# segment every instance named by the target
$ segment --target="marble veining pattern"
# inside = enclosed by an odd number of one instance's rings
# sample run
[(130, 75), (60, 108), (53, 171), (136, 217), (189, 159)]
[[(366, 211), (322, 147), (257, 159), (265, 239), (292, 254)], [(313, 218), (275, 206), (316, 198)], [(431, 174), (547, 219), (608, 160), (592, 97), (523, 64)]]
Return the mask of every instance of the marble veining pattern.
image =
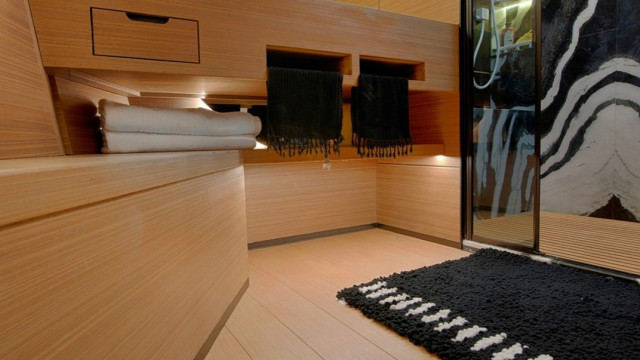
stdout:
[[(618, 199), (625, 211), (631, 214), (631, 220), (640, 221), (640, 161), (636, 158), (640, 152), (640, 36), (640, 0), (579, 0), (575, 1), (543, 0), (542, 43), (543, 44), (541, 170), (541, 210), (583, 215), (590, 215), (602, 208), (614, 198)], [(611, 218), (619, 218), (613, 212)]]

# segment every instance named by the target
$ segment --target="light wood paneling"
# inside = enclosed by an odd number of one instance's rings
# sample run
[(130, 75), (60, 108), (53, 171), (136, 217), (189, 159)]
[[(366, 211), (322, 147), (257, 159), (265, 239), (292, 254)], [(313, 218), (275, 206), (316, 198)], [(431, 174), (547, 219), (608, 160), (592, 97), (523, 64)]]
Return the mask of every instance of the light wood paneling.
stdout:
[(187, 109), (193, 108), (197, 108), (201, 107), (204, 103), (200, 98), (180, 97), (129, 97), (129, 104), (133, 105), (157, 108)]
[(236, 151), (219, 151), (217, 152), (197, 152), (138, 154), (120, 154), (8, 160), (0, 162), (0, 226), (81, 206), (186, 179), (211, 173), (240, 165), (240, 153)]
[(69, 359), (190, 359), (194, 357), (248, 277), (247, 266), (246, 231), (242, 166), (229, 170), (181, 182), (14, 226), (0, 229), (0, 279), (3, 295), (0, 299), (0, 359), (35, 359), (46, 358)]
[(321, 162), (282, 163), (276, 164), (245, 164), (248, 235), (249, 242), (253, 242), (367, 224), (376, 223), (376, 173), (375, 160), (355, 160), (351, 161), (331, 161), (331, 170), (323, 170)]
[[(410, 86), (424, 90), (458, 91), (458, 26), (330, 1), (304, 0), (283, 0), (268, 2), (256, 0), (227, 1), (223, 0), (165, 1), (143, 0), (138, 1), (118, 0), (67, 1), (63, 4), (56, 0), (30, 0), (45, 66), (50, 68), (93, 69), (128, 71), (132, 76), (120, 80), (134, 82), (121, 85), (145, 92), (167, 92), (158, 88), (158, 84), (136, 81), (137, 74), (148, 73), (197, 76), (185, 83), (198, 86), (208, 78), (242, 79), (263, 85), (266, 73), (266, 46), (273, 46), (352, 54), (354, 81), (357, 76), (359, 54), (373, 57), (425, 62), (426, 80), (422, 82), (413, 82)], [(96, 7), (198, 20), (200, 39), (200, 64), (194, 64), (98, 56), (92, 56), (89, 5)], [(181, 81), (174, 81), (171, 92), (181, 92)], [(233, 87), (227, 91), (227, 95), (234, 95)], [(136, 82), (143, 85), (144, 89), (132, 85)]]
[(343, 3), (361, 6), (377, 9), (379, 8), (379, 0), (333, 0), (335, 1)]
[(411, 132), (414, 143), (423, 144), (444, 144), (444, 155), (460, 157), (460, 105), (458, 92), (429, 92), (410, 95), (410, 116)]
[(198, 23), (194, 20), (174, 18), (156, 14), (137, 14), (114, 10), (91, 8), (93, 48), (94, 55), (123, 57), (195, 63), (199, 62)]
[(64, 78), (52, 77), (51, 82), (58, 123), (66, 154), (83, 154), (100, 153), (101, 137), (99, 129), (98, 104), (99, 99), (107, 99), (119, 103), (128, 104), (127, 97), (116, 94), (69, 80)]
[[(256, 163), (296, 162), (305, 161), (324, 161), (324, 154), (308, 154), (296, 155), (292, 157), (281, 157), (273, 151), (263, 150), (243, 150), (243, 156), (245, 164)], [(426, 144), (424, 145), (413, 145), (413, 152), (407, 156), (401, 158), (416, 157), (423, 157), (427, 155), (443, 154), (444, 150), (444, 146), (440, 144)], [(351, 159), (361, 159), (357, 152), (357, 148), (350, 146), (341, 146), (339, 155), (331, 154), (330, 161), (337, 161)]]
[(60, 155), (64, 154), (57, 129), (51, 96), (46, 76), (42, 66), (27, 0), (3, 0), (0, 4), (0, 80), (0, 159)]
[(383, 10), (439, 21), (457, 25), (460, 24), (460, 1), (450, 0), (379, 0), (379, 8)]
[(540, 251), (553, 256), (633, 274), (640, 275), (640, 223), (565, 214), (554, 213), (542, 211), (540, 215)]
[(461, 162), (460, 157), (456, 157), (440, 155), (434, 156), (424, 156), (406, 157), (402, 157), (394, 159), (379, 159), (377, 164), (411, 165), (420, 166), (452, 167), (460, 168)]
[[(371, 280), (376, 277), (455, 259), (469, 254), (460, 250), (377, 229), (262, 249), (249, 251), (249, 260), (252, 267), (250, 274), (250, 294), (258, 303), (269, 304), (274, 303), (278, 310), (268, 312), (286, 325), (294, 317), (297, 325), (290, 327), (291, 331), (283, 336), (294, 336), (298, 339), (302, 339), (326, 359), (346, 359), (357, 358), (357, 352), (362, 346), (364, 351), (374, 345), (395, 359), (410, 360), (439, 359), (389, 329), (365, 317), (358, 311), (337, 302), (335, 296), (339, 289)], [(265, 334), (266, 328), (254, 320), (245, 327), (238, 327), (234, 335), (245, 338), (244, 346), (259, 347), (271, 334)], [(263, 359), (274, 358), (282, 346), (270, 348), (263, 346), (253, 359)], [(304, 327), (311, 329), (324, 328), (317, 338), (307, 343), (308, 331)], [(230, 322), (240, 317), (247, 318), (239, 306), (231, 317)], [(349, 339), (365, 338), (371, 344), (363, 344), (360, 340), (346, 341), (345, 337)], [(273, 343), (288, 343), (288, 339), (274, 339)], [(327, 320), (327, 314), (336, 319), (342, 324)], [(270, 311), (264, 305), (262, 311)], [(319, 325), (317, 319), (323, 319)], [(351, 335), (345, 335), (350, 329)], [(381, 356), (369, 359), (385, 358)], [(346, 346), (343, 352), (338, 351)]]
[(377, 168), (377, 218), (379, 223), (451, 241), (454, 245), (460, 242), (461, 233), (460, 226), (460, 167), (421, 166), (381, 164)]

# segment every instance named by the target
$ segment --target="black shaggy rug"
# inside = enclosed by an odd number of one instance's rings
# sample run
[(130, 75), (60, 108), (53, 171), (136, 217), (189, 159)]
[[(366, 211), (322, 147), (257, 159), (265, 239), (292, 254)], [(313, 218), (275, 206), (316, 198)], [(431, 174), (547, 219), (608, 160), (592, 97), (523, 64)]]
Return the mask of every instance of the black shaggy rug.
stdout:
[(338, 299), (362, 311), (364, 315), (380, 322), (445, 360), (476, 359), (533, 359), (537, 360), (560, 359), (592, 360), (613, 359), (640, 359), (640, 287), (636, 283), (624, 281), (563, 266), (538, 262), (525, 257), (502, 251), (483, 249), (466, 258), (379, 278), (370, 282), (341, 290), (337, 295)]

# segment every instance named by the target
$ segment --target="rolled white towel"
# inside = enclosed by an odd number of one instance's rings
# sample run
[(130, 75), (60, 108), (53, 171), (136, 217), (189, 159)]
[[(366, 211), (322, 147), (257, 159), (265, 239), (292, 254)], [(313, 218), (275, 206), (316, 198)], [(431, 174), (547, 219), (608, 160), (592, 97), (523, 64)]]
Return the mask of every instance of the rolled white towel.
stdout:
[(260, 119), (248, 113), (240, 112), (221, 113), (205, 109), (164, 109), (125, 105), (103, 99), (99, 101), (100, 124), (103, 131), (141, 133), (191, 135), (208, 136), (259, 135), (261, 128)]
[(255, 136), (249, 135), (225, 136), (204, 136), (161, 134), (131, 133), (103, 131), (103, 144), (102, 153), (109, 153), (155, 152), (186, 151), (201, 150), (227, 150), (250, 149), (254, 148), (256, 144)]

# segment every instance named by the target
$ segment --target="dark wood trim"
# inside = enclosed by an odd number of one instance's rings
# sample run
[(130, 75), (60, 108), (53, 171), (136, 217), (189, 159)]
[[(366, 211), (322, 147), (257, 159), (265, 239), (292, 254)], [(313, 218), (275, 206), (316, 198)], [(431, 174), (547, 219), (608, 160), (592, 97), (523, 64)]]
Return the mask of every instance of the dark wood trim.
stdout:
[(542, 76), (541, 72), (542, 66), (542, 47), (541, 42), (542, 38), (541, 34), (542, 22), (541, 18), (542, 14), (541, 7), (541, 1), (534, 1), (533, 4), (535, 7), (533, 26), (533, 38), (535, 49), (535, 57), (536, 95), (535, 112), (534, 147), (535, 169), (533, 194), (534, 198), (534, 216), (533, 220), (534, 232), (534, 238), (533, 251), (539, 252), (540, 234), (540, 214), (541, 208), (540, 204), (541, 194), (540, 161), (541, 157), (541, 124)]
[(248, 245), (249, 250), (257, 249), (287, 244), (319, 238), (361, 231), (375, 228), (377, 224), (364, 224), (366, 225), (361, 225), (337, 229), (323, 231), (292, 236), (261, 241), (250, 243)]
[(400, 228), (383, 224), (377, 224), (378, 228), (400, 234), (439, 244), (459, 249), (461, 248), (461, 243), (454, 241), (440, 238)]
[(228, 319), (245, 293), (249, 286), (249, 279), (247, 279), (242, 286), (230, 304), (227, 308), (218, 322), (202, 346), (197, 354), (194, 358), (194, 360), (204, 360), (207, 356), (216, 340), (226, 323)]
[[(473, 191), (472, 187), (473, 159), (473, 146), (472, 141), (473, 125), (472, 112), (473, 104), (472, 97), (473, 85), (471, 80), (473, 75), (472, 55), (473, 53), (472, 47), (473, 21), (471, 10), (472, 6), (469, 0), (461, 1), (461, 19), (459, 56), (460, 62), (460, 94), (461, 98), (460, 105), (460, 123), (461, 137), (460, 142), (462, 159), (461, 164), (461, 230), (462, 240), (472, 238), (472, 228), (473, 224), (472, 211), (472, 195)], [(461, 249), (463, 245), (461, 240)]]

